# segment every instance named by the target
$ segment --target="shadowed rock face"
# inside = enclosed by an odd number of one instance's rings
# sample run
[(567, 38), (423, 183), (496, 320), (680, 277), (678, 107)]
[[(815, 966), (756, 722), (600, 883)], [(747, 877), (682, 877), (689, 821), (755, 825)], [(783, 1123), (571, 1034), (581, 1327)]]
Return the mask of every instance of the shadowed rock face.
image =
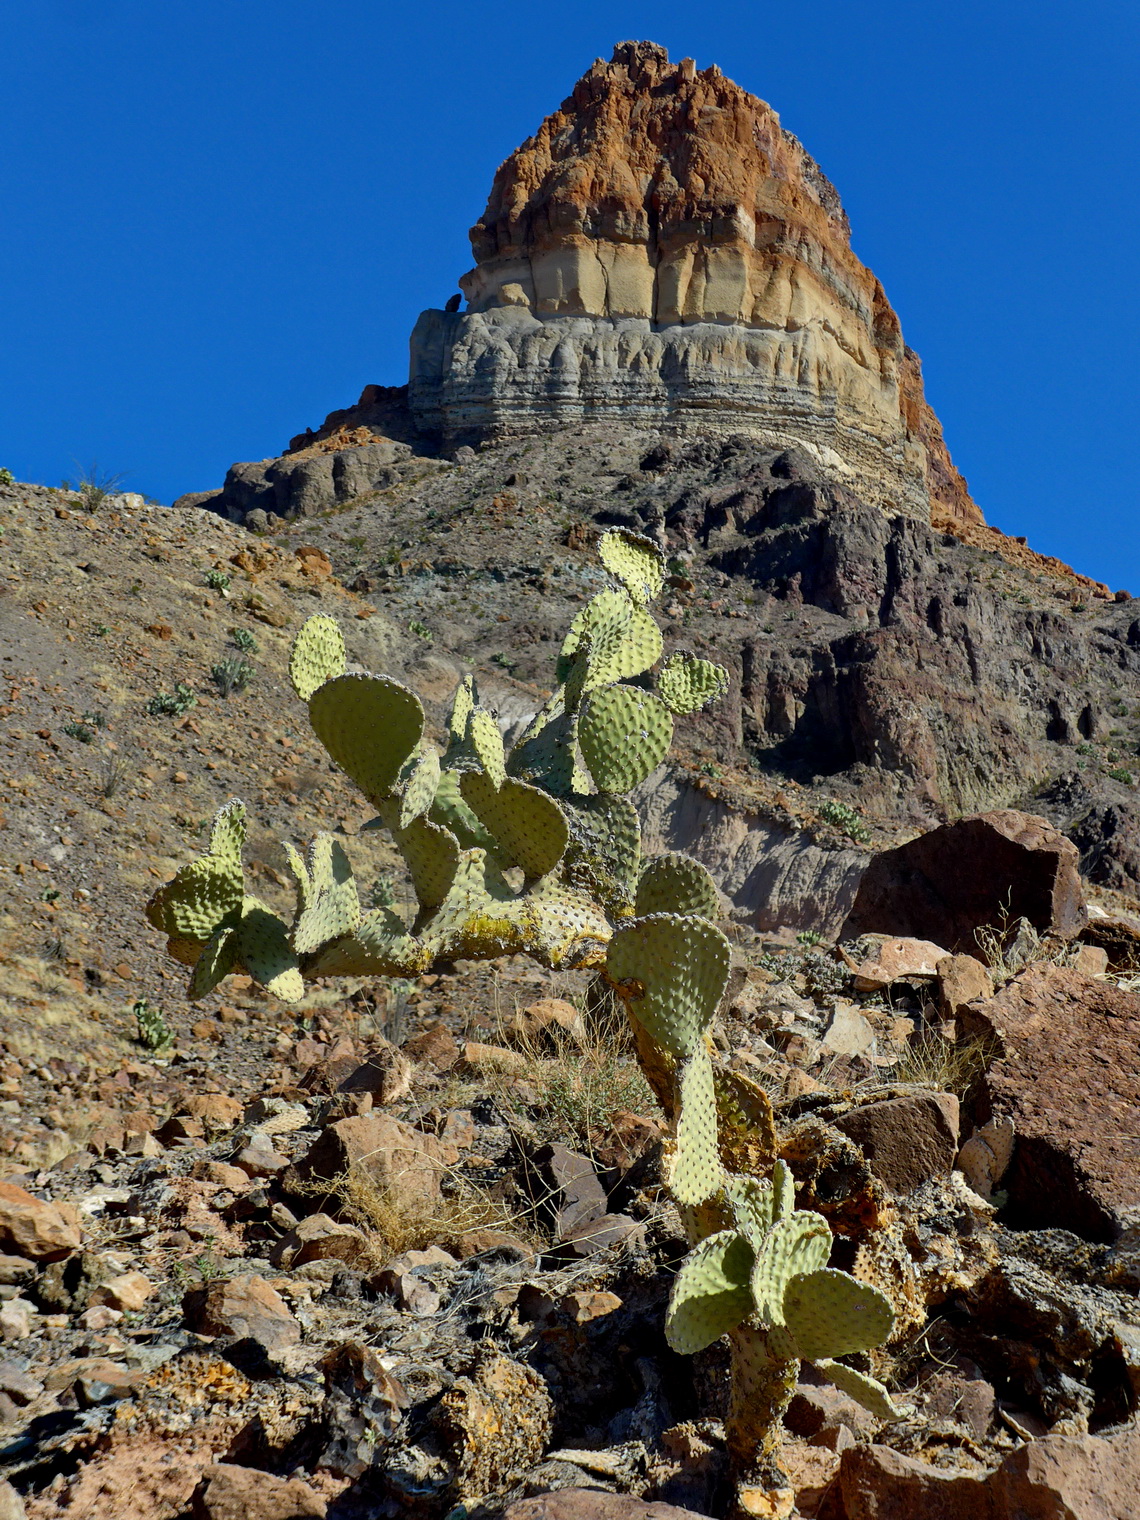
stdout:
[(461, 279), (468, 311), (425, 311), (413, 333), (410, 398), (419, 426), (452, 442), (472, 442), (580, 419), (675, 420), (752, 431), (777, 447), (799, 442), (838, 480), (857, 472), (862, 493), (881, 507), (929, 519), (932, 501), (949, 518), (981, 521), (964, 483), (949, 460), (937, 420), (924, 400), (920, 367), (878, 280), (851, 252), (849, 225), (834, 187), (769, 106), (724, 77), (714, 65), (699, 72), (690, 59), (675, 65), (652, 43), (623, 43), (608, 64), (598, 59), (560, 108), (499, 168), (484, 215), (471, 231), (476, 267)]

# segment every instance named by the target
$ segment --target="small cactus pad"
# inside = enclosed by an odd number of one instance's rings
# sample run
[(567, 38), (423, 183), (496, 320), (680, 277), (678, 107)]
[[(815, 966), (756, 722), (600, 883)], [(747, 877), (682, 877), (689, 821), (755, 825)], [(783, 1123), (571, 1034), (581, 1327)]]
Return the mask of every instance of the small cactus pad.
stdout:
[(661, 700), (675, 714), (687, 714), (695, 712), (711, 703), (724, 697), (728, 689), (728, 673), (723, 667), (687, 653), (678, 652), (670, 655), (658, 674), (657, 692)]
[(717, 1193), (724, 1180), (718, 1156), (716, 1108), (712, 1063), (703, 1045), (697, 1048), (682, 1070), (679, 1085), (679, 1110), (676, 1129), (676, 1144), (668, 1185), (678, 1203), (688, 1206), (700, 1205)]
[(881, 1345), (890, 1333), (894, 1322), (894, 1314), (889, 1301), (883, 1293), (839, 1270), (824, 1268), (791, 1277), (784, 1294), (783, 1317), (803, 1356), (810, 1360), (835, 1357)]
[(309, 700), (310, 719), (314, 730), (330, 757), (346, 772), (375, 807), (390, 794), (403, 766), (420, 742), (425, 718), (419, 700), (408, 688), (386, 677), (342, 675), (320, 686)]
[(830, 1227), (822, 1216), (809, 1212), (797, 1212), (775, 1222), (757, 1251), (751, 1281), (756, 1310), (766, 1325), (784, 1324), (784, 1296), (790, 1279), (796, 1274), (812, 1273), (825, 1264), (830, 1254), (832, 1242)]
[(314, 888), (307, 864), (299, 850), (288, 840), (281, 841), (289, 866), (297, 883), (298, 901), (298, 911), (303, 912), (312, 899)]
[(191, 941), (203, 944), (224, 921), (240, 909), (243, 893), (242, 879), (211, 855), (204, 855), (181, 868), (172, 881), (160, 888), (149, 901), (146, 911), (150, 922), (172, 940)]
[(451, 740), (457, 744), (465, 743), (470, 716), (477, 701), (474, 678), (468, 675), (460, 683), (456, 690), (448, 720), (448, 729)]
[(776, 1157), (777, 1139), (771, 1101), (764, 1089), (742, 1072), (722, 1068), (717, 1074), (716, 1082), (721, 1158), (728, 1170), (753, 1174), (766, 1170)]
[(896, 1406), (884, 1385), (876, 1379), (840, 1362), (821, 1357), (815, 1363), (816, 1368), (835, 1385), (884, 1422), (896, 1421), (905, 1417), (904, 1411)]
[(485, 773), (497, 790), (501, 787), (506, 775), (503, 739), (498, 725), (493, 716), (482, 707), (474, 707), (469, 717), (467, 738)]
[(628, 798), (604, 794), (572, 798), (566, 805), (567, 816), (577, 849), (596, 872), (600, 870), (611, 875), (624, 891), (631, 891), (638, 875), (641, 843), (639, 818), (635, 806)]
[(572, 714), (565, 713), (547, 718), (540, 726), (532, 725), (513, 749), (508, 764), (508, 769), (511, 774), (538, 784), (552, 796), (565, 796), (571, 791), (576, 768), (575, 751), (577, 736), (577, 718)]
[(603, 534), (599, 543), (599, 555), (607, 570), (621, 581), (637, 605), (642, 606), (658, 597), (664, 582), (664, 567), (662, 553), (648, 538), (623, 529), (611, 529)]
[(556, 674), (559, 681), (565, 682), (579, 661), (578, 656), (583, 644), (588, 645), (587, 665), (593, 665), (596, 671), (615, 655), (629, 628), (634, 608), (629, 596), (623, 591), (608, 589), (599, 593), (575, 615), (563, 643), (556, 666)]
[(190, 1001), (196, 1001), (209, 994), (232, 970), (237, 960), (237, 939), (235, 926), (231, 924), (217, 928), (202, 948), (189, 983), (188, 994)]
[(292, 945), (299, 956), (309, 954), (330, 941), (353, 931), (361, 920), (361, 911), (351, 866), (340, 843), (329, 833), (316, 835), (311, 847), (308, 874), (310, 884), (308, 898), (292, 929)]
[(497, 844), (463, 799), (459, 788), (460, 772), (442, 771), (436, 793), (430, 809), (430, 820), (451, 831), (463, 849), (481, 848), (493, 855), (497, 852)]
[(721, 916), (718, 893), (710, 875), (700, 863), (688, 856), (678, 853), (667, 853), (655, 857), (644, 864), (638, 881), (635, 906), (638, 916), (664, 912), (701, 916), (713, 922)]
[(407, 828), (416, 818), (428, 813), (435, 800), (441, 776), (440, 757), (434, 746), (427, 744), (416, 761), (406, 783), (401, 801), (400, 818), (400, 828)]
[(789, 1217), (795, 1208), (795, 1188), (794, 1177), (787, 1163), (781, 1159), (776, 1161), (772, 1174), (772, 1180), (774, 1203), (774, 1213), (777, 1220)]
[(759, 1250), (763, 1240), (772, 1227), (774, 1221), (772, 1189), (770, 1183), (751, 1176), (730, 1175), (725, 1178), (725, 1193), (735, 1226), (748, 1241), (754, 1251)]
[(246, 812), (244, 804), (236, 800), (232, 800), (218, 810), (212, 823), (209, 853), (212, 857), (225, 864), (236, 873), (240, 873), (242, 851), (246, 836)]
[(400, 917), (387, 907), (378, 907), (364, 917), (352, 935), (328, 946), (312, 964), (311, 973), (318, 976), (348, 975), (353, 976), (378, 975), (401, 977), (414, 976), (426, 966), (427, 959), (418, 943), (408, 934)]
[(304, 986), (295, 952), (289, 943), (287, 926), (256, 898), (248, 897), (244, 901), (241, 920), (236, 931), (236, 956), (250, 976), (283, 1002), (297, 1001), (304, 996)]
[(671, 1348), (679, 1354), (695, 1354), (740, 1325), (751, 1311), (751, 1298), (747, 1284), (752, 1254), (746, 1242), (736, 1231), (726, 1230), (705, 1238), (687, 1256), (675, 1279), (665, 1322), (666, 1339)]
[(302, 627), (293, 644), (289, 665), (290, 676), (295, 692), (306, 703), (318, 688), (327, 681), (345, 673), (347, 661), (343, 637), (337, 622), (329, 616), (318, 615), (309, 618)]
[[(607, 954), (607, 976), (627, 1000), (631, 1011), (656, 1042), (678, 1058), (686, 1059), (694, 1052), (713, 1015), (725, 987), (730, 959), (729, 943), (720, 931), (702, 919), (664, 914), (631, 921), (614, 932)], [(641, 990), (630, 990), (635, 983)]]
[(391, 831), (396, 844), (407, 865), (418, 902), (425, 908), (436, 908), (444, 902), (451, 888), (455, 875), (460, 851), (458, 842), (448, 830), (423, 817), (417, 817), (407, 828), (393, 827)]
[(520, 867), (528, 878), (541, 877), (555, 867), (566, 849), (568, 834), (566, 819), (557, 803), (537, 788), (513, 778), (506, 779), (498, 789), (487, 774), (467, 771), (461, 778), (460, 787), (463, 798), (496, 842), (502, 855), (511, 863)]
[(584, 760), (599, 790), (612, 793), (628, 793), (648, 777), (666, 757), (672, 739), (673, 721), (668, 710), (653, 694), (634, 687), (616, 684), (593, 694), (579, 726), (579, 742)]

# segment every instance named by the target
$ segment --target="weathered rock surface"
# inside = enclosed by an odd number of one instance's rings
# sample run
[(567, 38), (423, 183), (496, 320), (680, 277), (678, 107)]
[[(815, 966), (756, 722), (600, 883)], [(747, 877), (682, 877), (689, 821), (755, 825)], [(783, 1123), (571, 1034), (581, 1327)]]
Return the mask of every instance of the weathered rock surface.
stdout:
[(693, 1511), (658, 1501), (645, 1501), (629, 1495), (609, 1493), (595, 1489), (568, 1488), (517, 1501), (504, 1510), (503, 1520), (693, 1520)]
[(845, 937), (873, 931), (938, 939), (952, 949), (968, 953), (977, 950), (976, 930), (987, 927), (998, 929), (1023, 917), (1037, 930), (1067, 939), (1079, 933), (1086, 920), (1076, 847), (1044, 820), (1008, 809), (964, 819), (936, 829), (871, 860), (842, 931)]
[(866, 497), (887, 509), (929, 519), (932, 498), (951, 516), (981, 521), (923, 395), (920, 367), (878, 282), (850, 250), (850, 228), (834, 188), (771, 108), (710, 67), (699, 72), (691, 59), (671, 65), (664, 50), (650, 43), (622, 43), (608, 65), (598, 59), (567, 100), (498, 170), (485, 213), (471, 233), (476, 266), (462, 281), (468, 312), (426, 311), (413, 332), (409, 399), (420, 427), (454, 444), (586, 419), (693, 420), (705, 428), (749, 429), (778, 447), (798, 442), (840, 479), (857, 471)]
[(1003, 1053), (985, 1074), (976, 1116), (983, 1122), (996, 1116), (1013, 1120), (1016, 1136), (1013, 1158), (1001, 1186), (1009, 1193), (1008, 1218), (1022, 1228), (1060, 1227), (1091, 1240), (1111, 1240), (1119, 1232), (1121, 1211), (1140, 1205), (1140, 1084), (1134, 1056), (1140, 1043), (1140, 995), (1057, 966), (1034, 965), (1014, 979), (990, 1002), (970, 1006), (971, 1029), (1000, 1041)]
[(270, 1353), (279, 1352), (301, 1340), (301, 1328), (278, 1292), (258, 1274), (241, 1274), (188, 1293), (183, 1305), (187, 1320), (199, 1333), (252, 1339)]
[(35, 1197), (12, 1183), (0, 1182), (0, 1245), (4, 1250), (42, 1261), (53, 1261), (65, 1256), (80, 1245), (81, 1235), (76, 1214), (69, 1206), (60, 1207)]
[(285, 1479), (272, 1474), (227, 1463), (218, 1463), (209, 1469), (193, 1495), (191, 1505), (192, 1520), (321, 1520), (326, 1514), (326, 1505), (307, 1483), (297, 1479)]
[(837, 1128), (855, 1142), (866, 1156), (872, 1172), (896, 1194), (907, 1194), (932, 1177), (949, 1177), (958, 1149), (959, 1100), (951, 1093), (926, 1093), (862, 1105), (835, 1121)]
[(1136, 1513), (1136, 1495), (1140, 1477), (1140, 1430), (1132, 1426), (1104, 1437), (1050, 1435), (1024, 1444), (988, 1474), (938, 1467), (879, 1445), (855, 1447), (844, 1453), (839, 1475), (846, 1520), (893, 1520), (904, 1515), (942, 1520), (1125, 1520)]

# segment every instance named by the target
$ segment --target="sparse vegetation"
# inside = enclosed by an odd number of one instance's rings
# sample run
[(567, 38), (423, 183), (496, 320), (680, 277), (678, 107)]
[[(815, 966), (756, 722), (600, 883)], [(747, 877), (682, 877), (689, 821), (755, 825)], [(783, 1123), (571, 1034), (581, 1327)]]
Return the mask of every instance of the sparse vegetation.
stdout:
[(254, 634), (245, 628), (233, 627), (228, 632), (233, 643), (243, 654), (256, 655), (259, 651), (259, 644)]
[(93, 743), (96, 737), (96, 731), (86, 723), (79, 721), (68, 721), (63, 726), (63, 732), (83, 744)]
[(227, 591), (231, 583), (231, 575), (217, 568), (206, 570), (204, 577), (204, 582), (211, 589), (223, 593)]
[(10, 486), (14, 484), (14, 477), (11, 471), (6, 468), (0, 467), (0, 486)]
[(186, 683), (177, 682), (172, 693), (160, 691), (148, 701), (146, 710), (149, 716), (182, 716), (197, 705), (197, 698), (193, 691)]
[(210, 675), (221, 696), (227, 699), (232, 693), (242, 691), (246, 689), (254, 675), (254, 667), (243, 659), (228, 658), (214, 664), (211, 668)]
[(408, 631), (425, 642), (432, 642), (434, 637), (430, 629), (422, 622), (418, 620), (413, 620), (408, 623)]
[(823, 800), (818, 806), (817, 810), (820, 817), (826, 822), (838, 828), (856, 843), (870, 843), (871, 833), (856, 810), (849, 805), (838, 800), (829, 798)]
[(162, 1006), (155, 1007), (144, 997), (133, 1003), (131, 1011), (135, 1019), (138, 1040), (151, 1054), (162, 1055), (171, 1048), (175, 1039), (175, 1035), (166, 1022)]

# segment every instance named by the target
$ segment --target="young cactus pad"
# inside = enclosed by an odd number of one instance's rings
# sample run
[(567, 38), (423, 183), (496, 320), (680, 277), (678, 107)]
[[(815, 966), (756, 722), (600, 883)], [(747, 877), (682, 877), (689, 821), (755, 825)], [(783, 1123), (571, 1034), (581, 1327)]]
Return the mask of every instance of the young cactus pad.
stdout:
[(346, 851), (330, 833), (316, 836), (306, 858), (292, 843), (285, 846), (296, 883), (296, 908), (289, 923), (247, 893), (242, 871), (245, 809), (235, 801), (218, 812), (207, 850), (155, 893), (146, 910), (176, 959), (192, 968), (190, 996), (203, 997), (231, 973), (244, 971), (285, 1001), (302, 997), (307, 983), (337, 975), (415, 977), (446, 961), (524, 953), (547, 967), (591, 968), (606, 979), (630, 1015), (638, 1059), (672, 1126), (667, 1175), (693, 1247), (677, 1275), (665, 1329), (673, 1349), (690, 1353), (728, 1334), (734, 1383), (725, 1437), (743, 1495), (771, 1455), (802, 1356), (885, 1419), (895, 1412), (881, 1383), (833, 1359), (880, 1344), (893, 1327), (890, 1305), (877, 1290), (827, 1266), (832, 1235), (821, 1215), (795, 1210), (792, 1176), (777, 1154), (771, 1107), (761, 1086), (720, 1063), (709, 1033), (730, 972), (730, 944), (717, 926), (720, 898), (705, 868), (682, 854), (643, 859), (638, 814), (630, 796), (667, 757), (676, 715), (692, 714), (727, 691), (727, 673), (708, 660), (673, 652), (652, 678), (664, 647), (649, 607), (664, 585), (663, 557), (649, 540), (618, 529), (602, 535), (599, 553), (612, 581), (577, 613), (558, 659), (555, 689), (511, 748), (469, 676), (456, 691), (442, 754), (425, 733), (425, 712), (414, 692), (388, 676), (349, 672), (343, 634), (331, 618), (311, 618), (296, 637), (289, 672), (319, 742), (370, 802), (406, 864), (417, 902), (406, 916), (385, 905), (363, 913)]

